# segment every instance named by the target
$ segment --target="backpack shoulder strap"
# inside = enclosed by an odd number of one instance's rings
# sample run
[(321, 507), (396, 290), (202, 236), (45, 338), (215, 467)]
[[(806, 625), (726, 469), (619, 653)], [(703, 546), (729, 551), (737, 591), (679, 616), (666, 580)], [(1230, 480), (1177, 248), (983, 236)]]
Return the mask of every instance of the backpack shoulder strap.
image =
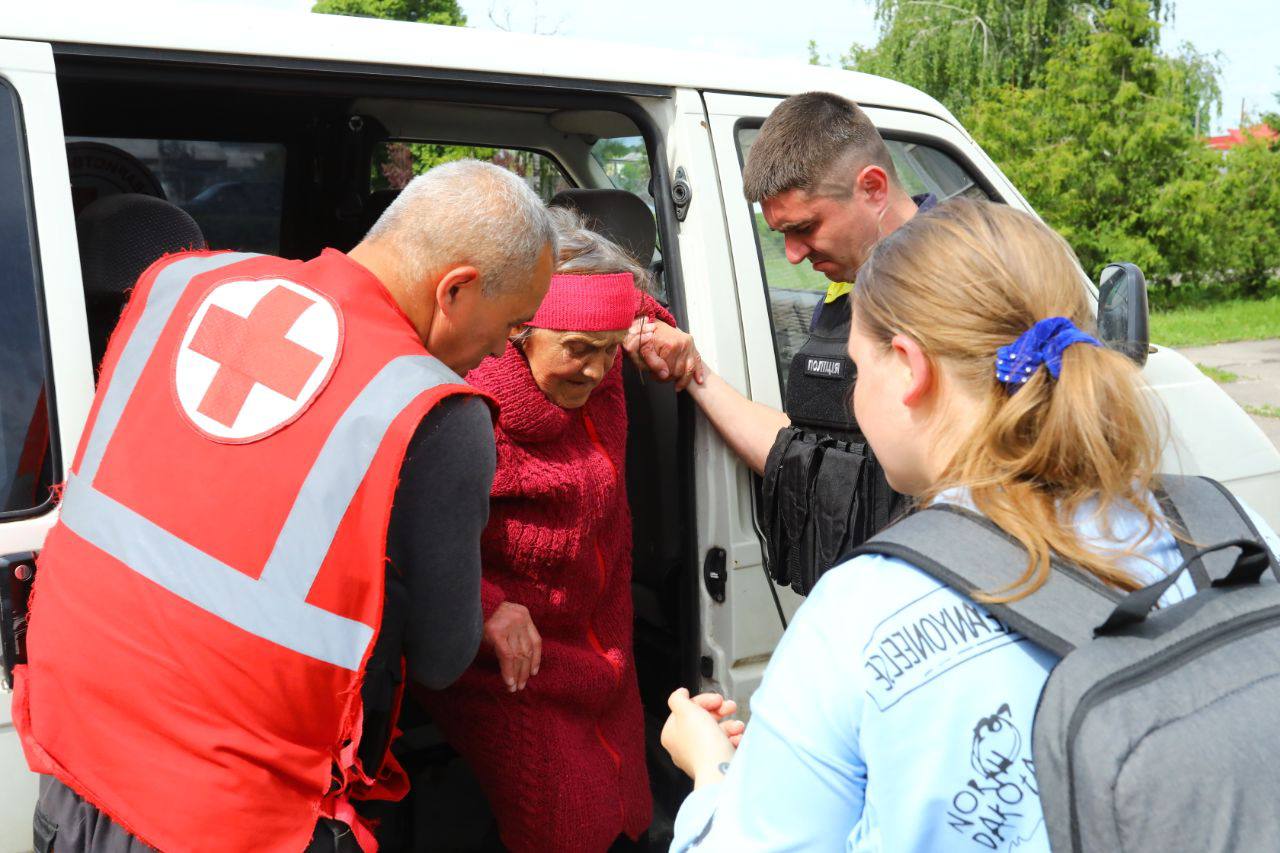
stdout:
[[(1237, 500), (1224, 485), (1207, 477), (1165, 474), (1160, 476), (1160, 488), (1157, 493), (1162, 508), (1171, 523), (1190, 539), (1190, 543), (1179, 540), (1179, 546), (1186, 558), (1200, 549), (1227, 541), (1245, 539), (1261, 543), (1274, 564), (1274, 558), (1253, 522)], [(1207, 586), (1210, 578), (1224, 577), (1234, 565), (1236, 555), (1230, 549), (1198, 556), (1204, 567), (1198, 572), (1194, 563), (1189, 567), (1196, 579), (1198, 587)]]
[[(1025, 548), (983, 515), (952, 505), (939, 504), (914, 513), (881, 532), (852, 551), (849, 556), (879, 554), (901, 558), (970, 599), (978, 592), (993, 592), (1007, 587), (1024, 574), (1028, 560)], [(989, 613), (1036, 643), (1062, 656), (1092, 639), (1094, 627), (1106, 621), (1121, 597), (1121, 592), (1108, 588), (1096, 579), (1054, 558), (1048, 581), (1032, 595), (1006, 604), (980, 603)]]

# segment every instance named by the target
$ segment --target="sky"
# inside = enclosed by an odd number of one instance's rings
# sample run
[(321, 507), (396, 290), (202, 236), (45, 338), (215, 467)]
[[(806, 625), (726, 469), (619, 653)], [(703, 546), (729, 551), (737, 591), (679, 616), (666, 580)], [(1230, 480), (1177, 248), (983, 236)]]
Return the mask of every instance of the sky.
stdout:
[[(634, 4), (580, 0), (460, 0), (471, 26), (485, 29), (504, 28), (642, 45), (652, 45), (750, 57), (807, 61), (809, 40), (816, 40), (820, 55), (835, 61), (852, 43), (873, 44), (877, 33), (871, 0), (805, 0), (792, 4), (770, 0), (648, 0)], [(1280, 52), (1275, 49), (1280, 30), (1280, 0), (1174, 0), (1175, 18), (1162, 33), (1162, 43), (1169, 50), (1188, 40), (1201, 52), (1219, 52), (1222, 66), (1223, 112), (1214, 123), (1215, 132), (1239, 125), (1242, 100), (1248, 113), (1280, 109), (1274, 94), (1280, 90)], [(308, 12), (313, 0), (220, 0), (223, 5), (244, 5)]]

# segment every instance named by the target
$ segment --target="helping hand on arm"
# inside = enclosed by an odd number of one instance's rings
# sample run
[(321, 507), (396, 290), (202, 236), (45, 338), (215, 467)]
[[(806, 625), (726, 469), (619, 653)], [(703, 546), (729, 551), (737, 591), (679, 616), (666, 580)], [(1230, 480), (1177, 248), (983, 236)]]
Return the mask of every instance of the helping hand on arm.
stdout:
[(661, 320), (650, 320), (642, 316), (636, 319), (623, 342), (623, 347), (639, 369), (648, 371), (663, 381), (674, 379), (677, 391), (683, 391), (693, 381), (699, 383), (703, 381), (704, 367), (691, 335)]
[(678, 390), (687, 389), (730, 448), (756, 473), (763, 475), (767, 458), (780, 430), (791, 425), (785, 413), (749, 399), (738, 392), (711, 370), (704, 365), (691, 336), (663, 321), (637, 317), (622, 345), (639, 369), (647, 370), (663, 381), (675, 376)]

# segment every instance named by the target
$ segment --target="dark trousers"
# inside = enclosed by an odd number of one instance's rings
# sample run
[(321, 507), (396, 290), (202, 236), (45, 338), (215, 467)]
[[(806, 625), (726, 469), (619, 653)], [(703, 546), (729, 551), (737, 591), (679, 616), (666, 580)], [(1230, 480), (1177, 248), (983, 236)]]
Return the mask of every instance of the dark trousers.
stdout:
[[(56, 848), (57, 853), (154, 853), (154, 849), (143, 843), (54, 777), (41, 775), (39, 798), (33, 820), (34, 850), (38, 853), (48, 853)], [(350, 828), (336, 820), (320, 819), (306, 853), (359, 853), (360, 848)]]

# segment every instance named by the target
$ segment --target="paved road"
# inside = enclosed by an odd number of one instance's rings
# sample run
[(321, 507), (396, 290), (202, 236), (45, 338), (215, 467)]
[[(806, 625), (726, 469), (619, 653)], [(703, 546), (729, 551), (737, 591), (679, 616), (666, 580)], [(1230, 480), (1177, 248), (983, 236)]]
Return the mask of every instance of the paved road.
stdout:
[[(1239, 376), (1238, 380), (1221, 386), (1234, 400), (1243, 406), (1270, 406), (1280, 408), (1280, 340), (1268, 340), (1221, 344), (1203, 347), (1187, 348), (1178, 350), (1195, 363), (1228, 371)], [(1255, 420), (1280, 449), (1280, 418), (1253, 415)]]

